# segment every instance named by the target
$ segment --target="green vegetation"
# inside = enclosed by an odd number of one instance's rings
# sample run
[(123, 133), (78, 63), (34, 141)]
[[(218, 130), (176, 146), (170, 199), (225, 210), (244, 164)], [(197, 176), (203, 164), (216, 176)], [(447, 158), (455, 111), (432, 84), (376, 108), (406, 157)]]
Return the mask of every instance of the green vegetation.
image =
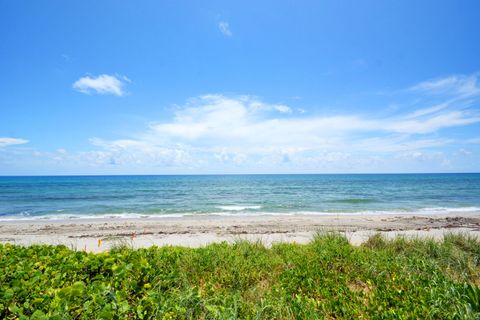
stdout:
[(279, 244), (267, 249), (259, 243), (238, 242), (232, 245), (221, 243), (197, 249), (178, 247), (153, 247), (145, 249), (116, 248), (109, 252), (98, 254), (72, 251), (63, 246), (30, 246), (0, 245), (0, 318), (7, 319), (265, 319), (480, 319), (480, 240), (464, 235), (449, 235), (441, 242), (426, 240), (399, 238), (388, 242), (377, 234), (360, 247), (351, 246), (345, 237), (337, 234), (319, 234), (309, 245)]

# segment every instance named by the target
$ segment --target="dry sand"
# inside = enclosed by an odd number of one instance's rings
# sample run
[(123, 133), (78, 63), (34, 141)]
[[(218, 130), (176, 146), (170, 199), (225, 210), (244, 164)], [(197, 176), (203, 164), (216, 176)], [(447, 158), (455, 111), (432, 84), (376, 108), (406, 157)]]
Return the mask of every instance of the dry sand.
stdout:
[(309, 242), (317, 231), (336, 231), (345, 233), (352, 244), (358, 245), (374, 234), (379, 232), (388, 237), (399, 235), (440, 238), (447, 232), (463, 232), (480, 236), (480, 212), (475, 213), (439, 215), (363, 215), (341, 216), (310, 215), (268, 216), (202, 216), (175, 218), (96, 219), (7, 221), (0, 222), (0, 242), (27, 245), (40, 243), (47, 244), (62, 244), (77, 250), (85, 250), (95, 252), (106, 251), (114, 245), (125, 244), (135, 247), (147, 247), (153, 245), (177, 245), (193, 247), (205, 246), (210, 243), (224, 241), (232, 242), (241, 239), (260, 241), (267, 245), (280, 241), (304, 243)]

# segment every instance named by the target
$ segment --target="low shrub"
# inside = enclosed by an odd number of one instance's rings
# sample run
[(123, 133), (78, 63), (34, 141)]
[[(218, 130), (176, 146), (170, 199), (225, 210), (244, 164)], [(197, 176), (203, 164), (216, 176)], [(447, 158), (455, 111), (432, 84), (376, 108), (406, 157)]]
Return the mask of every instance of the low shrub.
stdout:
[(218, 243), (201, 248), (159, 247), (132, 249), (125, 245), (119, 246), (109, 252), (97, 254), (73, 251), (63, 246), (36, 245), (25, 247), (8, 244), (0, 245), (0, 319), (335, 319), (480, 319), (480, 243), (478, 239), (467, 235), (449, 235), (442, 241), (399, 238), (389, 241), (376, 234), (361, 246), (351, 246), (343, 235), (326, 233), (316, 235), (311, 243), (305, 245), (282, 243), (267, 248), (260, 243), (238, 241), (232, 244)]

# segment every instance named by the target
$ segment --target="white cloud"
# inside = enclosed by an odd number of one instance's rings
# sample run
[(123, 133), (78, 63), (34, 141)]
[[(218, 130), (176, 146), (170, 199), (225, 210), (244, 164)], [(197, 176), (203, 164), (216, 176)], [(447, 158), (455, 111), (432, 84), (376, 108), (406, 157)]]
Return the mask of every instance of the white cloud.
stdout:
[(368, 126), (369, 122), (351, 116), (299, 118), (295, 117), (281, 118), (271, 117), (270, 110), (277, 110), (276, 105), (266, 104), (254, 98), (249, 97), (233, 98), (217, 95), (207, 95), (192, 100), (183, 108), (177, 111), (174, 120), (170, 122), (151, 125), (150, 136), (154, 139), (158, 139), (164, 142), (169, 140), (180, 141), (189, 144), (196, 144), (221, 147), (255, 149), (298, 146), (305, 146), (309, 147), (313, 145), (325, 144), (325, 139), (345, 131), (360, 129)]
[[(264, 103), (255, 98), (249, 97), (233, 98), (220, 95), (207, 95), (192, 100), (185, 107), (178, 110), (173, 121), (165, 123), (153, 124), (151, 128), (150, 136), (157, 137), (163, 141), (170, 139), (187, 143), (195, 143), (226, 146), (245, 146), (250, 149), (280, 146), (297, 146), (306, 148), (335, 145), (340, 138), (348, 139), (352, 133), (357, 132), (372, 133), (380, 131), (388, 133), (411, 134), (427, 134), (449, 127), (466, 125), (480, 122), (480, 117), (471, 116), (465, 111), (453, 111), (442, 113), (429, 114), (421, 119), (413, 119), (400, 117), (392, 118), (367, 118), (354, 115), (326, 116), (315, 116), (305, 117), (291, 116), (279, 118), (273, 117), (266, 111), (273, 110), (278, 110), (278, 105), (272, 105)], [(286, 106), (281, 112), (291, 112), (291, 108)]]
[(476, 74), (473, 75), (455, 75), (447, 77), (435, 79), (419, 83), (411, 88), (414, 91), (418, 91), (427, 93), (432, 94), (443, 94), (452, 95), (464, 98), (480, 95), (480, 88), (478, 84), (478, 78)]
[[(417, 97), (434, 96), (434, 102), (418, 99), (413, 110), (411, 106), (395, 101), (396, 109), (376, 115), (354, 112), (329, 114), (309, 109), (307, 113), (302, 108), (281, 103), (268, 103), (255, 96), (227, 96), (219, 94), (210, 94), (188, 99), (185, 104), (176, 107), (171, 119), (151, 123), (137, 135), (128, 135), (122, 139), (109, 140), (96, 138), (90, 140), (92, 149), (82, 152), (68, 152), (60, 148), (56, 152), (33, 154), (38, 159), (50, 159), (55, 165), (69, 163), (109, 170), (128, 170), (145, 173), (180, 172), (186, 173), (227, 172), (359, 172), (403, 171), (395, 168), (402, 168), (407, 171), (438, 171), (461, 158), (446, 150), (462, 142), (448, 136), (449, 132), (444, 129), (480, 123), (480, 115), (476, 106), (479, 97), (472, 95), (474, 91), (457, 83), (468, 83), (465, 77), (457, 76), (456, 80), (426, 82), (407, 92)], [(0, 152), (0, 157), (8, 157), (7, 153), (19, 152), (23, 148), (13, 148)], [(480, 143), (477, 135), (465, 138), (463, 143)], [(436, 90), (450, 86), (449, 95), (437, 95)], [(0, 138), (0, 147), (4, 145), (7, 138)], [(475, 151), (468, 160), (475, 163)], [(428, 94), (428, 90), (436, 91)]]
[(186, 150), (180, 146), (176, 146), (164, 147), (160, 145), (143, 140), (125, 139), (120, 140), (108, 141), (96, 138), (93, 138), (89, 141), (95, 146), (100, 147), (101, 151), (93, 151), (81, 154), (82, 158), (86, 158), (91, 160), (97, 164), (126, 165), (132, 164), (139, 165), (157, 165), (170, 166), (187, 165), (190, 161), (190, 156)]
[(430, 162), (434, 161), (438, 163), (442, 166), (443, 166), (448, 163), (448, 159), (445, 156), (443, 152), (433, 151), (435, 152), (415, 151), (411, 151), (413, 152), (409, 152), (401, 153), (395, 156), (395, 158), (408, 161)]
[(124, 76), (120, 77), (104, 74), (95, 77), (85, 76), (76, 81), (73, 85), (73, 88), (78, 91), (87, 94), (95, 93), (102, 94), (111, 94), (121, 96), (125, 94), (124, 87), (126, 82), (131, 82), (128, 78)]
[(292, 113), (292, 109), (289, 107), (285, 105), (274, 105), (274, 109), (281, 113)]
[(225, 21), (221, 21), (218, 23), (218, 27), (222, 34), (223, 34), (228, 37), (231, 37), (233, 35), (230, 29), (229, 23)]
[(378, 137), (362, 139), (358, 139), (350, 145), (350, 149), (361, 150), (365, 152), (382, 153), (394, 153), (427, 149), (443, 146), (454, 142), (450, 139), (413, 139), (408, 135), (392, 135), (384, 137)]
[(0, 137), (0, 147), (6, 147), (12, 145), (16, 145), (25, 144), (29, 142), (28, 140), (16, 138), (6, 137)]
[(454, 111), (446, 113), (434, 115), (429, 118), (421, 120), (414, 120), (392, 121), (384, 128), (387, 130), (403, 133), (418, 134), (424, 134), (434, 132), (444, 128), (467, 125), (480, 122), (480, 117), (476, 116), (471, 116), (467, 113), (463, 111)]
[(440, 104), (425, 108), (419, 109), (408, 115), (404, 118), (416, 118), (434, 113), (438, 112), (445, 109), (449, 107), (451, 105), (447, 102), (443, 103), (440, 103)]
[[(292, 113), (293, 111), (291, 108), (286, 105), (282, 104), (268, 104), (261, 101), (257, 98), (249, 96), (242, 96), (238, 98), (239, 101), (248, 103), (247, 104), (249, 109), (257, 111), (274, 111), (282, 113)], [(207, 95), (201, 98), (211, 97), (214, 98), (219, 96), (221, 95)]]
[[(111, 164), (131, 163), (142, 164), (162, 163), (162, 165), (195, 167), (212, 166), (212, 161), (216, 161), (224, 165), (252, 166), (257, 165), (268, 167), (268, 163), (279, 165), (307, 165), (331, 163), (337, 160), (346, 164), (359, 163), (355, 155), (363, 155), (394, 154), (405, 152), (413, 153), (443, 146), (455, 142), (451, 139), (428, 136), (444, 128), (459, 126), (480, 122), (480, 117), (471, 117), (464, 111), (444, 111), (442, 107), (429, 112), (419, 111), (416, 118), (405, 116), (381, 118), (369, 118), (357, 115), (313, 116), (295, 115), (290, 107), (277, 104), (268, 104), (255, 97), (249, 96), (228, 97), (216, 94), (212, 94), (190, 99), (183, 107), (178, 107), (171, 121), (151, 124), (145, 132), (133, 139), (111, 140), (92, 139), (92, 144), (100, 149), (97, 153), (88, 155), (97, 157), (92, 162)], [(361, 165), (368, 165), (368, 159)], [(283, 113), (280, 117), (277, 112)]]

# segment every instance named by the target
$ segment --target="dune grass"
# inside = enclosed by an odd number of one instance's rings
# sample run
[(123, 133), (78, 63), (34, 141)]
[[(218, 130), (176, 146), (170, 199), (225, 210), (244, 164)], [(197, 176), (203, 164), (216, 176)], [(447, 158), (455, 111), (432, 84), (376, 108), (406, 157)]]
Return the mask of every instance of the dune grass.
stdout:
[(238, 242), (233, 244), (219, 243), (202, 248), (160, 247), (137, 249), (120, 246), (108, 252), (97, 254), (73, 251), (63, 246), (36, 245), (24, 247), (6, 244), (0, 246), (0, 318), (5, 319), (431, 319), (480, 319), (480, 240), (467, 235), (449, 235), (442, 241), (399, 238), (387, 241), (379, 235), (372, 236), (363, 246), (353, 246), (340, 234), (325, 233), (318, 235), (307, 245), (281, 243), (267, 248), (260, 243)]

